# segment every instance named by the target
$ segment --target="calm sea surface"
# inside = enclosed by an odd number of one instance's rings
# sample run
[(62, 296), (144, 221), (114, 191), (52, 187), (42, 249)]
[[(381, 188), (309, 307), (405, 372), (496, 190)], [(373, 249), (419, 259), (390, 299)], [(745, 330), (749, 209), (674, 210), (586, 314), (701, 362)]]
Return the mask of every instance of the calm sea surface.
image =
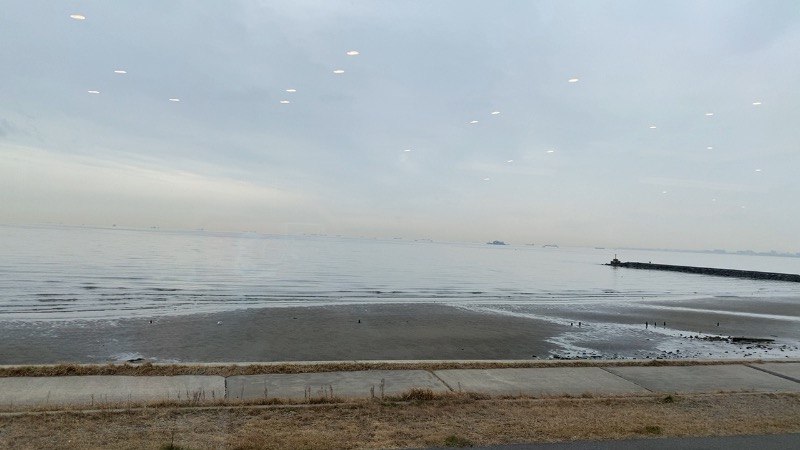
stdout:
[(653, 271), (614, 269), (603, 265), (617, 253), (621, 260), (793, 273), (800, 273), (800, 258), (578, 248), (544, 248), (540, 246), (511, 245), (501, 246), (478, 243), (422, 242), (400, 239), (377, 239), (316, 236), (286, 236), (196, 231), (137, 230), (52, 226), (0, 226), (0, 320), (50, 320), (137, 317), (184, 314), (256, 307), (369, 303), (436, 303), (467, 307), (489, 307), (510, 310), (538, 305), (597, 305), (722, 296), (797, 297), (800, 286), (796, 283), (744, 280)]

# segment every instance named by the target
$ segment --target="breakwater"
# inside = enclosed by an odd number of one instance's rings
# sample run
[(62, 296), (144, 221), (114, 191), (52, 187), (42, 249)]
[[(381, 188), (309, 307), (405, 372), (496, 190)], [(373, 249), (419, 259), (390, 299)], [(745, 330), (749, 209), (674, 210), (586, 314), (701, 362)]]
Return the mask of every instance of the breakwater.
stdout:
[(616, 259), (605, 265), (616, 267), (620, 267), (637, 269), (670, 271), (704, 275), (765, 280), (783, 281), (792, 282), (800, 282), (800, 275), (794, 274), (727, 269), (700, 267), (672, 265), (646, 263), (638, 262), (622, 262)]

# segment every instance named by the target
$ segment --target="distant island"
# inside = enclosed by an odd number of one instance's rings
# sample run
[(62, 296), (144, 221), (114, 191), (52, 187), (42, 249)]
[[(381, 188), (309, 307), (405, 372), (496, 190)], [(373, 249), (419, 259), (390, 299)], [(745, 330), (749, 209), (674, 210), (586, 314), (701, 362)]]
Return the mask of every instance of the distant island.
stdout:
[(788, 257), (800, 257), (800, 252), (781, 252), (773, 250), (769, 251), (762, 251), (744, 250), (730, 251), (722, 249), (704, 250), (667, 249), (651, 248), (621, 248), (625, 250), (639, 250), (654, 251), (671, 252), (692, 253), (715, 254), (737, 255), (752, 256), (765, 256)]
[(495, 241), (487, 242), (487, 244), (492, 245), (507, 245), (505, 242), (497, 240), (493, 240)]
[(795, 257), (800, 257), (800, 252), (790, 253), (792, 252), (779, 252), (774, 250), (766, 252), (760, 252), (749, 250), (740, 250), (731, 252), (724, 250), (717, 249), (713, 250), (708, 250), (698, 251), (701, 253), (728, 254), (742, 255), (763, 256)]

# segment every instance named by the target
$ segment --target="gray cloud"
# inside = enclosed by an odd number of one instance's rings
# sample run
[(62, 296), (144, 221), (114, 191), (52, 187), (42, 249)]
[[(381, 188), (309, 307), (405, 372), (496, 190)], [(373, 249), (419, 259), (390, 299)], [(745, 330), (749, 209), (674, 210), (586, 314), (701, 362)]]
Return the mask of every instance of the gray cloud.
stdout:
[(11, 134), (15, 133), (17, 129), (13, 123), (6, 119), (0, 117), (0, 137), (6, 137)]
[[(799, 131), (795, 124), (800, 93), (791, 83), (800, 77), (800, 23), (794, 1), (559, 2), (389, 1), (276, 2), (249, 0), (226, 2), (75, 2), (54, 7), (43, 0), (7, 4), (0, 22), (0, 60), (15, 62), (0, 74), (0, 149), (6, 157), (5, 205), (0, 221), (109, 221), (122, 214), (104, 188), (103, 172), (128, 180), (124, 192), (138, 211), (126, 219), (180, 225), (279, 231), (288, 223), (311, 224), (336, 233), (517, 241), (557, 241), (590, 245), (695, 246), (699, 232), (712, 247), (794, 248), (790, 224), (800, 219), (788, 205), (796, 198)], [(719, 192), (716, 209), (708, 209), (707, 198), (691, 192)], [(766, 223), (775, 230), (767, 240), (752, 231)], [(85, 22), (68, 19), (75, 11), (87, 16)], [(723, 237), (712, 230), (724, 225), (730, 231)], [(620, 221), (625, 227), (596, 226)], [(36, 158), (21, 158), (29, 150)]]
[(706, 190), (719, 191), (746, 192), (768, 193), (768, 189), (761, 187), (751, 185), (723, 183), (699, 180), (676, 179), (672, 178), (649, 177), (640, 179), (641, 183), (657, 185), (657, 186), (685, 188)]

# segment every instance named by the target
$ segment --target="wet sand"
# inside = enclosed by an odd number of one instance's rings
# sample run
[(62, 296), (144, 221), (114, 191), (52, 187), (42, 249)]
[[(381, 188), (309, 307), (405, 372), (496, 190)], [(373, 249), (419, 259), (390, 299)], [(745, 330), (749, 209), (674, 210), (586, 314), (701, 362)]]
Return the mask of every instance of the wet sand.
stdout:
[[(153, 361), (208, 362), (455, 359), (547, 359), (556, 356), (566, 358), (642, 358), (797, 357), (800, 353), (800, 298), (765, 299), (734, 297), (717, 297), (678, 301), (644, 301), (633, 303), (627, 300), (603, 305), (528, 307), (533, 316), (554, 317), (554, 321), (482, 311), (479, 306), (471, 310), (435, 304), (366, 305), (251, 309), (207, 314), (159, 317), (144, 319), (37, 322), (0, 322), (0, 364), (125, 361), (140, 358)], [(776, 339), (768, 349), (695, 339), (698, 333), (723, 336), (741, 336)]]
[(363, 305), (349, 306), (253, 309), (220, 313), (154, 318), (152, 324), (148, 320), (80, 321), (41, 323), (5, 323), (0, 330), (0, 364), (121, 361), (137, 358), (160, 361), (205, 362), (359, 360), (450, 359), (524, 359), (547, 358), (555, 346), (545, 340), (561, 332), (564, 327), (543, 321), (474, 312), (442, 305)]
[[(559, 309), (556, 314), (584, 323), (583, 329), (565, 334), (556, 340), (567, 349), (561, 354), (567, 357), (638, 358), (773, 358), (800, 357), (800, 298), (714, 297), (684, 300), (627, 302), (595, 309)], [(763, 344), (733, 343), (721, 338), (732, 337), (773, 339), (775, 341)]]
[[(739, 336), (786, 339), (800, 342), (800, 298), (775, 298), (771, 299), (730, 297), (715, 297), (689, 300), (667, 301), (646, 301), (618, 308), (604, 308), (594, 311), (578, 310), (571, 313), (577, 319), (588, 323), (611, 322), (640, 326), (644, 329), (661, 328), (665, 326), (670, 329), (683, 331), (687, 333), (698, 333), (728, 336)], [(647, 328), (645, 322), (649, 324)]]

